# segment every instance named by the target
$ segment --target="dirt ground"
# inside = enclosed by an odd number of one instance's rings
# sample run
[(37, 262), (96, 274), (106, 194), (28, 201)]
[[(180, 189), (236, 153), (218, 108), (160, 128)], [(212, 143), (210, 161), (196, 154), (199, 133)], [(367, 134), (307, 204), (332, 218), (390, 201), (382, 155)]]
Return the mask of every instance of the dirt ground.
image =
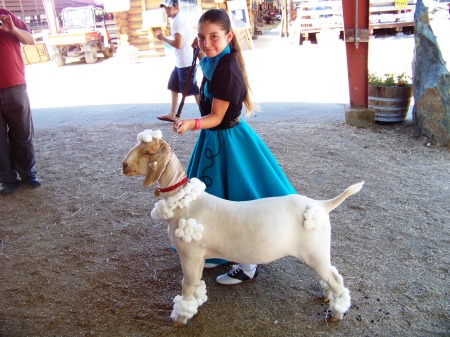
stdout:
[[(2, 244), (0, 255), (0, 337), (43, 336), (360, 336), (450, 336), (449, 286), (450, 152), (417, 135), (412, 124), (378, 125), (368, 129), (357, 129), (338, 122), (320, 121), (303, 117), (275, 123), (250, 119), (249, 123), (267, 143), (298, 192), (314, 198), (332, 198), (353, 183), (364, 180), (364, 188), (331, 213), (332, 229), (332, 262), (342, 274), (352, 297), (352, 306), (342, 323), (326, 323), (327, 307), (321, 300), (321, 290), (316, 275), (302, 263), (289, 257), (261, 266), (261, 275), (256, 281), (232, 287), (215, 285), (214, 277), (230, 268), (226, 266), (204, 272), (209, 298), (185, 328), (173, 328), (169, 319), (173, 298), (181, 292), (182, 273), (177, 255), (171, 251), (165, 223), (151, 219), (149, 214), (156, 200), (152, 190), (142, 187), (142, 179), (125, 177), (121, 173), (122, 160), (142, 129), (140, 125), (113, 125), (37, 129), (36, 144), (39, 175), (44, 185), (32, 191), (21, 186), (15, 194), (1, 199), (0, 237)], [(173, 140), (168, 124), (156, 123), (153, 128), (161, 128), (183, 163), (187, 163), (196, 136), (194, 132)]]

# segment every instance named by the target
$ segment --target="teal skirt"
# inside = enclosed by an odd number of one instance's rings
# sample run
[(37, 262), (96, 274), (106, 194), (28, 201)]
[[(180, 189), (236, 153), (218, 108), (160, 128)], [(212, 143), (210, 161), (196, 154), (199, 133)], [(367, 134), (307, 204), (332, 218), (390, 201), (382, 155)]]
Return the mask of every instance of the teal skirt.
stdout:
[[(208, 193), (221, 198), (233, 201), (244, 201), (262, 198), (288, 195), (297, 193), (290, 183), (274, 157), (265, 144), (247, 123), (241, 119), (239, 124), (229, 129), (217, 130), (202, 129), (199, 135), (187, 168), (187, 174), (189, 178), (195, 177), (204, 182)], [(229, 262), (224, 259), (206, 259), (206, 263), (223, 264)]]
[(187, 174), (189, 178), (196, 177), (205, 183), (207, 192), (215, 196), (232, 201), (244, 201), (262, 198), (288, 195), (296, 193), (275, 158), (262, 140), (245, 121), (241, 120), (238, 125), (228, 129), (218, 130), (212, 130), (204, 129), (200, 131), (199, 135), (187, 168)]

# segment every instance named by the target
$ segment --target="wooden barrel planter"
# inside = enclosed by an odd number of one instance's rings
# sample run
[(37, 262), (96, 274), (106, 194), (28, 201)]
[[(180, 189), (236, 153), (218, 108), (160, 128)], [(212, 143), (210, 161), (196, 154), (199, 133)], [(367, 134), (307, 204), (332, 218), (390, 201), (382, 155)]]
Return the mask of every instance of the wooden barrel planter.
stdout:
[(408, 112), (413, 93), (412, 86), (402, 87), (394, 87), (378, 86), (368, 85), (368, 108), (375, 110), (375, 121), (382, 122), (400, 122), (404, 121)]

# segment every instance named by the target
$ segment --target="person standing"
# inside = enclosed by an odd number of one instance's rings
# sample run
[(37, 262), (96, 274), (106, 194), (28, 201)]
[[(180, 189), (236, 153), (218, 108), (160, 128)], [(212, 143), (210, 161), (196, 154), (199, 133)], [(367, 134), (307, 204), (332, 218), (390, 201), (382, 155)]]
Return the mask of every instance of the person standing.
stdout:
[[(207, 192), (218, 197), (233, 201), (243, 201), (269, 197), (282, 196), (296, 193), (274, 157), (261, 139), (240, 116), (244, 105), (248, 116), (253, 107), (250, 97), (250, 89), (242, 53), (227, 13), (219, 9), (212, 9), (205, 12), (198, 21), (198, 44), (201, 50), (199, 54), (201, 67), (204, 75), (201, 85), (199, 103), (201, 118), (178, 120), (173, 126), (175, 132), (182, 134), (188, 131), (200, 130), (193, 152), (187, 167), (188, 178), (196, 177), (205, 183)], [(227, 273), (219, 276), (215, 279), (219, 284), (232, 285), (251, 280), (258, 276), (258, 265), (238, 263)], [(213, 266), (208, 258), (205, 265)]]
[[(174, 48), (175, 62), (175, 67), (171, 74), (168, 84), (168, 88), (171, 92), (171, 108), (168, 114), (156, 117), (162, 121), (174, 122), (177, 110), (179, 94), (182, 93), (187, 81), (189, 72), (193, 59), (193, 50), (191, 45), (194, 38), (193, 34), (193, 30), (180, 12), (178, 0), (166, 0), (159, 6), (164, 8), (167, 15), (171, 21), (171, 38), (166, 37), (160, 32), (155, 36), (160, 40)], [(194, 70), (191, 82), (186, 96), (190, 96), (194, 95), (195, 99), (198, 105), (199, 93), (199, 88), (196, 81), (195, 70)]]
[(25, 77), (25, 67), (22, 57), (21, 44), (35, 44), (34, 38), (25, 23), (19, 19), (12, 13), (2, 8), (0, 12), (0, 19), (2, 23), (0, 30), (0, 155), (0, 181), (2, 185), (0, 195), (13, 194), (20, 183), (33, 188), (42, 185), (36, 176), (35, 155), (33, 140), (34, 131), (30, 106)]

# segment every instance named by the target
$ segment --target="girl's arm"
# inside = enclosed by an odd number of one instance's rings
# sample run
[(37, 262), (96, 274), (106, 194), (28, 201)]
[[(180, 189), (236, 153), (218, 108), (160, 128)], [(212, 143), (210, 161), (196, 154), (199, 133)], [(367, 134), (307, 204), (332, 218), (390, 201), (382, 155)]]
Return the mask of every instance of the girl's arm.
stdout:
[(219, 125), (222, 121), (228, 108), (230, 103), (219, 99), (213, 98), (212, 105), (212, 113), (204, 117), (197, 119), (191, 119), (181, 120), (175, 123), (174, 124), (174, 131), (180, 134), (184, 134), (186, 131), (191, 130), (206, 129), (213, 128)]

